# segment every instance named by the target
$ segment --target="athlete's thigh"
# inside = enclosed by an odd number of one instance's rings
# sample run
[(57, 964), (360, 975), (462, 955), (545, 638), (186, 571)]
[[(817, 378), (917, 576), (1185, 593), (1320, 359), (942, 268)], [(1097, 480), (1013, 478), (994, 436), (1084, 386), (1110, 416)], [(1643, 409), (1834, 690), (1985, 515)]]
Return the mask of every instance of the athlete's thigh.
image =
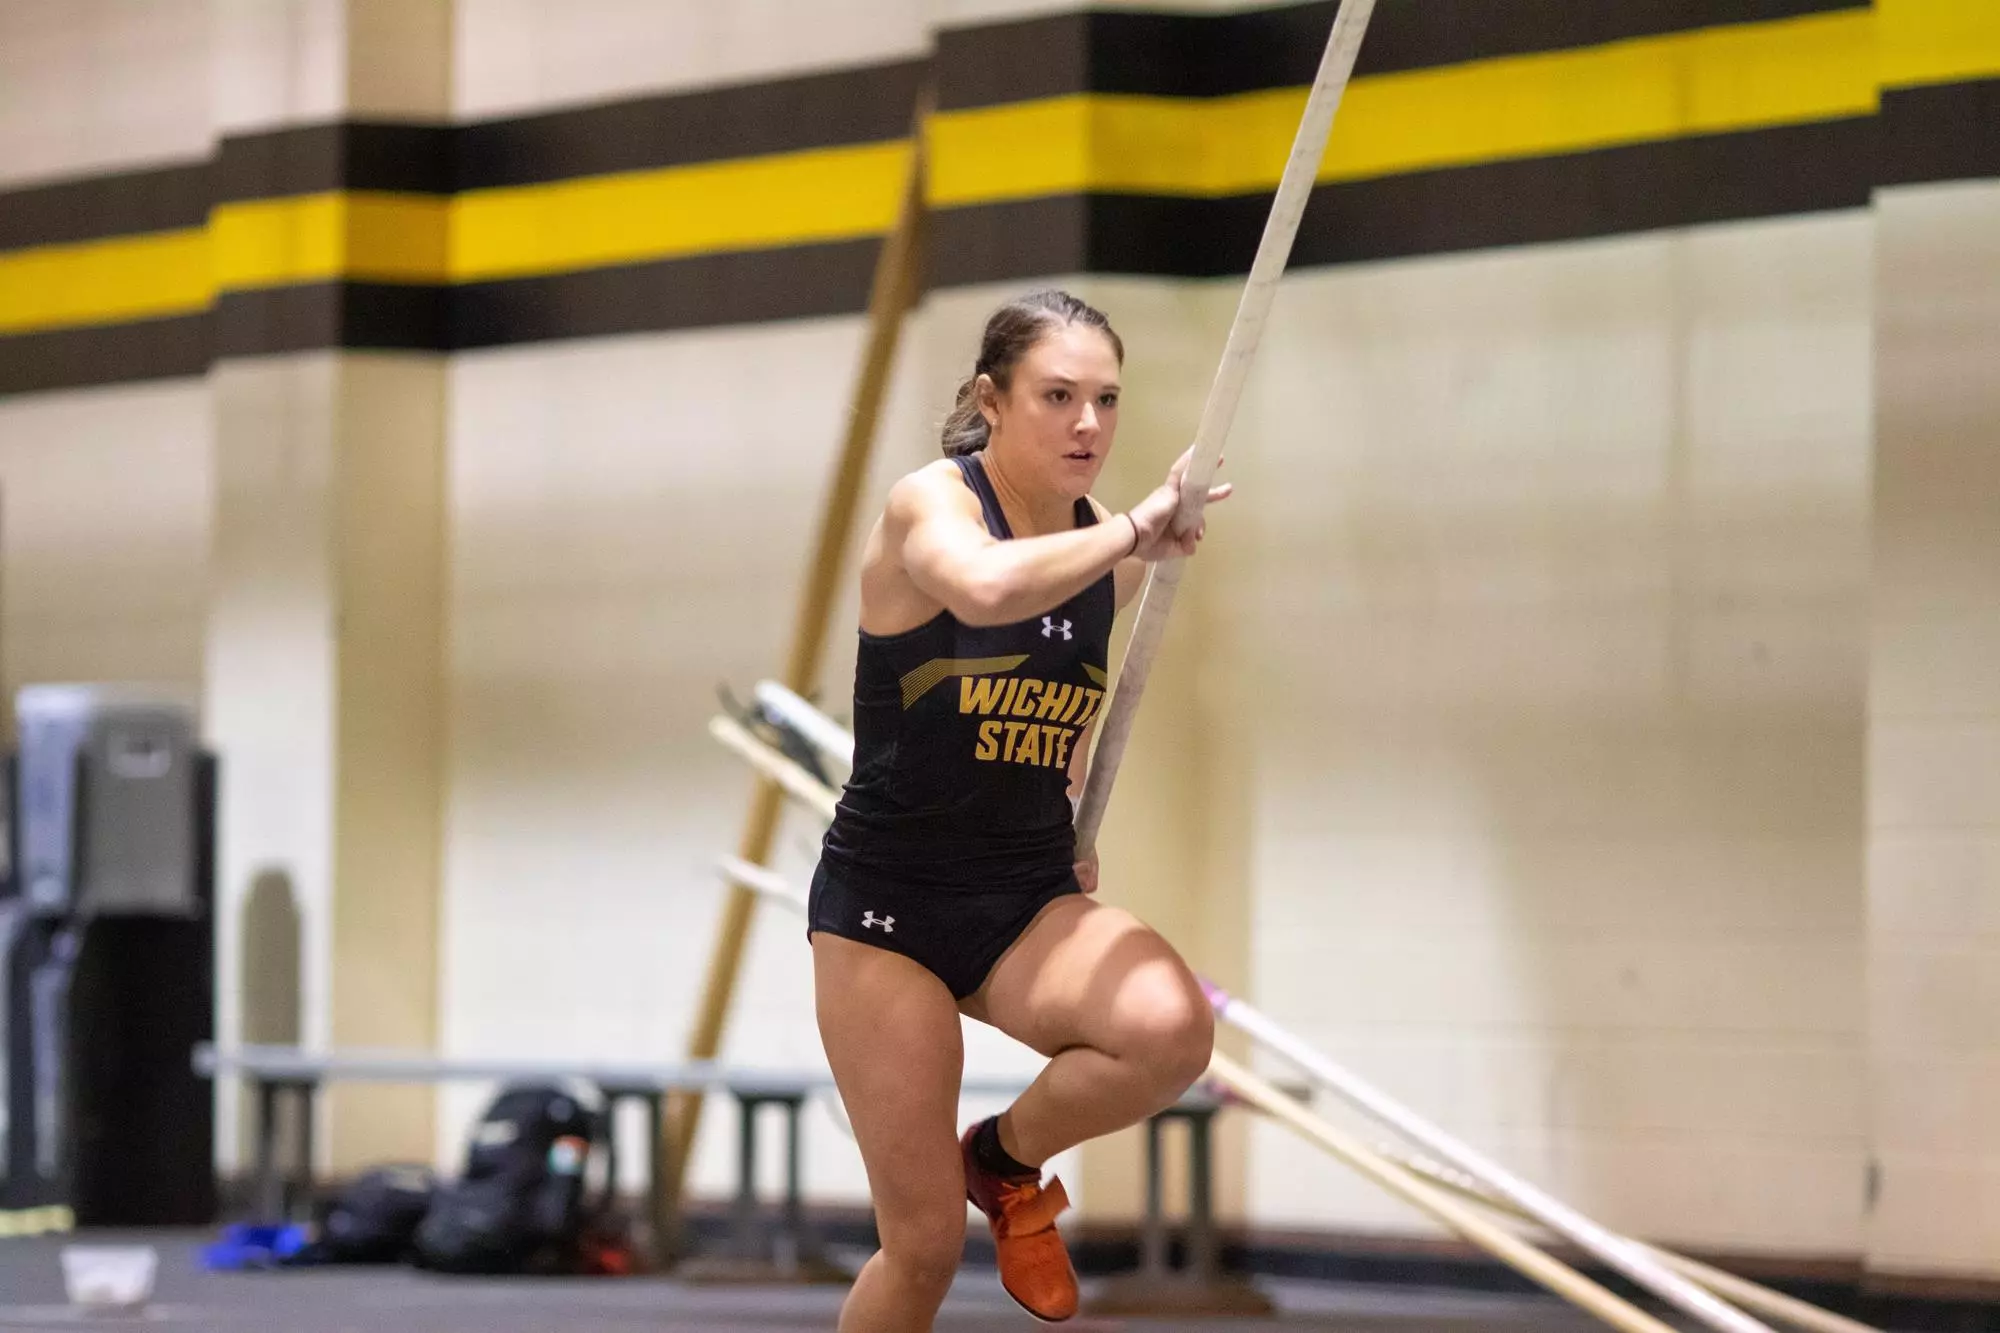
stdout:
[(1173, 947), (1153, 929), (1127, 911), (1075, 893), (1051, 902), (994, 967), (981, 987), (961, 1006), (966, 1014), (993, 1026), (1047, 1056), (1079, 1045), (1119, 1053), (1181, 1027), (1207, 1010), (1199, 984)]
[(813, 938), (817, 1019), (826, 1053), (863, 1157), (885, 1242), (895, 1228), (963, 1224), (965, 1192), (956, 1126), (963, 1061), (962, 1035), (958, 1011), (948, 989), (924, 967), (901, 955), (819, 931)]

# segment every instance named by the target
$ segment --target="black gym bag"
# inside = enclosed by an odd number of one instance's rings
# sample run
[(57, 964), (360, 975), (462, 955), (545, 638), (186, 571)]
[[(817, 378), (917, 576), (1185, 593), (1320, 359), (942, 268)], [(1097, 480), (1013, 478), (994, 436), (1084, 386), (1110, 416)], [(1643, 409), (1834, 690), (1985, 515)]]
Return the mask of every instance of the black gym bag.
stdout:
[(413, 1165), (394, 1165), (370, 1170), (353, 1180), (321, 1213), (314, 1240), (284, 1262), (289, 1266), (332, 1264), (384, 1264), (400, 1262), (410, 1255), (418, 1227), (432, 1205), (438, 1184), (430, 1168)]
[(574, 1093), (551, 1086), (511, 1086), (498, 1096), (476, 1126), (462, 1179), (439, 1190), (415, 1233), (414, 1260), (417, 1266), (439, 1272), (494, 1274), (576, 1271), (583, 1238), (603, 1206), (610, 1182), (597, 1191), (590, 1187), (590, 1169), (606, 1144), (605, 1118), (600, 1109), (583, 1104)]

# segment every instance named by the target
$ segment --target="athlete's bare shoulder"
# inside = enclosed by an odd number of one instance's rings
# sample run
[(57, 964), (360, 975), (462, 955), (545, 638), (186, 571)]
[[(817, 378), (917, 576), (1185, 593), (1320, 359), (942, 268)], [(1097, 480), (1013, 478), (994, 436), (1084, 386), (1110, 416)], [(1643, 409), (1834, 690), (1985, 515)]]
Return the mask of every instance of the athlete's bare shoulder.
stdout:
[(890, 488), (884, 514), (884, 526), (892, 531), (904, 532), (922, 520), (936, 516), (940, 511), (978, 517), (978, 498), (966, 484), (957, 464), (949, 458), (941, 458), (903, 476)]
[(895, 634), (930, 620), (943, 604), (919, 589), (905, 566), (906, 548), (917, 528), (938, 523), (966, 522), (983, 534), (977, 498), (966, 484), (956, 464), (945, 457), (901, 477), (889, 491), (883, 513), (867, 536), (862, 559), (862, 628), (871, 633)]

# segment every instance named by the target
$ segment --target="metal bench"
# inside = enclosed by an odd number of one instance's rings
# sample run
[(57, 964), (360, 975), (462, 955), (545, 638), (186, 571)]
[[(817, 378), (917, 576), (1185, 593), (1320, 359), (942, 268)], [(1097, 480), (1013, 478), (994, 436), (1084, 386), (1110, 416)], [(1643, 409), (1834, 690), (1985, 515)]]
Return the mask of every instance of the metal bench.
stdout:
[[(736, 1186), (728, 1256), (696, 1267), (691, 1276), (785, 1281), (822, 1275), (817, 1243), (804, 1222), (800, 1115), (808, 1098), (835, 1086), (827, 1071), (780, 1071), (734, 1068), (711, 1062), (660, 1064), (507, 1059), (453, 1059), (380, 1052), (313, 1052), (294, 1047), (246, 1046), (225, 1050), (204, 1044), (195, 1051), (196, 1072), (210, 1078), (239, 1077), (253, 1088), (253, 1199), (265, 1218), (277, 1221), (310, 1206), (313, 1195), (313, 1124), (319, 1092), (328, 1083), (437, 1084), (452, 1082), (581, 1081), (598, 1088), (610, 1111), (630, 1100), (644, 1105), (647, 1129), (646, 1182), (653, 1250), (661, 1260), (680, 1255), (680, 1218), (666, 1213), (659, 1186), (664, 1167), (661, 1132), (667, 1096), (682, 1091), (722, 1092), (735, 1100), (740, 1111)], [(780, 1107), (785, 1117), (785, 1190), (774, 1225), (768, 1225), (756, 1191), (759, 1110)], [(280, 1166), (277, 1149), (281, 1102), (289, 1098), (297, 1131), (291, 1162)], [(962, 1090), (969, 1095), (1017, 1095), (1027, 1084), (1018, 1080), (966, 1079)], [(620, 1156), (613, 1113), (608, 1168), (615, 1182)]]
[[(583, 1081), (598, 1089), (609, 1110), (633, 1100), (645, 1107), (648, 1219), (656, 1258), (685, 1260), (676, 1271), (693, 1280), (794, 1281), (833, 1277), (804, 1218), (801, 1115), (810, 1096), (834, 1089), (830, 1072), (742, 1069), (714, 1063), (628, 1064), (517, 1059), (453, 1059), (374, 1052), (312, 1052), (293, 1047), (245, 1046), (226, 1051), (204, 1045), (195, 1051), (195, 1070), (208, 1078), (240, 1077), (253, 1089), (253, 1200), (268, 1221), (289, 1217), (310, 1206), (313, 1196), (313, 1120), (320, 1091), (327, 1083), (436, 1084), (452, 1082)], [(1202, 1084), (1146, 1123), (1146, 1208), (1139, 1270), (1105, 1285), (1091, 1313), (1257, 1313), (1270, 1307), (1253, 1289), (1221, 1273), (1212, 1205), (1212, 1122), (1231, 1103)], [(722, 1253), (691, 1258), (681, 1254), (680, 1218), (661, 1211), (662, 1127), (667, 1096), (682, 1091), (721, 1092), (735, 1100), (739, 1114), (736, 1176), (728, 1240)], [(1164, 1204), (1163, 1129), (1175, 1121), (1187, 1126), (1189, 1201), (1184, 1231), (1186, 1262), (1178, 1271), (1168, 1267), (1170, 1228)], [(757, 1196), (761, 1114), (772, 1107), (782, 1112), (785, 1162), (783, 1196), (773, 1213)], [(973, 1079), (961, 1084), (966, 1095), (1012, 1097), (1027, 1085), (1020, 1080)], [(281, 1102), (291, 1101), (295, 1150), (289, 1163), (277, 1162)], [(613, 1114), (607, 1169), (615, 1182), (621, 1156)], [(1287, 1088), (1294, 1096), (1306, 1097), (1305, 1087)]]

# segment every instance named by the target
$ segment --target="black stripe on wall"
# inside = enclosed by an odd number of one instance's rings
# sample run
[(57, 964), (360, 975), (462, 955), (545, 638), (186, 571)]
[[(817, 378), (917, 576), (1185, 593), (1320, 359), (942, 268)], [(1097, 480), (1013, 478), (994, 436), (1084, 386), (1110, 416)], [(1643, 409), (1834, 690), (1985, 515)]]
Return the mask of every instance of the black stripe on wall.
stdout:
[(930, 63), (919, 60), (453, 127), (347, 121), (229, 137), (210, 161), (0, 192), (0, 250), (204, 225), (214, 204), (343, 190), (433, 194), (905, 138), (911, 129), (917, 91)]
[(951, 287), (1037, 275), (1056, 275), (1081, 272), (1088, 255), (1091, 234), (1102, 198), (1070, 195), (932, 212), (926, 220), (926, 287)]
[(200, 314), (125, 324), (50, 331), (0, 338), (0, 395), (205, 374), (210, 358), (209, 316)]
[[(1293, 245), (1293, 268), (1586, 238), (1708, 223), (1867, 206), (1873, 119), (1858, 119), (1654, 143), (1559, 157), (1482, 165), (1317, 187)], [(1089, 198), (1080, 223), (1074, 198), (951, 211), (934, 219), (934, 283), (956, 286), (1074, 271), (1209, 278), (1247, 272), (1270, 207), (1270, 193), (1213, 200), (1101, 195)]]
[(447, 127), (351, 122), (338, 122), (226, 138), (212, 160), (0, 192), (0, 250), (203, 226), (216, 203), (344, 190), (443, 194), (451, 192), (455, 131)]
[(765, 251), (711, 255), (568, 274), (463, 285), (453, 289), (450, 339), (453, 350), (523, 342), (849, 314), (865, 309), (880, 241), (862, 240)]
[(455, 131), (448, 127), (339, 121), (224, 139), (216, 162), (213, 197), (217, 203), (344, 190), (445, 194), (451, 191)]
[(329, 348), (442, 351), (447, 349), (450, 291), (441, 287), (340, 281), (334, 282), (226, 293), (214, 309), (212, 336), (216, 357), (240, 357)]
[(1886, 186), (1975, 178), (2000, 178), (2000, 79), (1885, 91), (1878, 121), (1880, 152), (1876, 172), (1877, 183)]
[(866, 67), (465, 125), (457, 131), (455, 185), (460, 190), (527, 184), (580, 176), (904, 138), (910, 133), (917, 93), (930, 62), (913, 60)]
[(1861, 118), (1668, 141), (1557, 158), (1493, 164), (1333, 187), (1309, 236), (1295, 248), (1294, 263), (1310, 265), (1560, 241), (1868, 206), (1873, 118)]
[[(939, 34), (940, 105), (958, 109), (1089, 91), (1202, 98), (1312, 82), (1336, 12), (1334, 3), (1320, 2), (1226, 15), (1181, 15), (1120, 11), (1061, 14)], [(1618, 0), (1614, 3), (1580, 3), (1576, 0), (1380, 0), (1359, 54), (1356, 75), (1380, 74), (1537, 52), (1563, 50), (1699, 28), (1869, 8), (1869, 0)]]
[(80, 179), (0, 192), (0, 250), (76, 242), (127, 234), (198, 227), (205, 223), (212, 193), (211, 164), (205, 161)]

